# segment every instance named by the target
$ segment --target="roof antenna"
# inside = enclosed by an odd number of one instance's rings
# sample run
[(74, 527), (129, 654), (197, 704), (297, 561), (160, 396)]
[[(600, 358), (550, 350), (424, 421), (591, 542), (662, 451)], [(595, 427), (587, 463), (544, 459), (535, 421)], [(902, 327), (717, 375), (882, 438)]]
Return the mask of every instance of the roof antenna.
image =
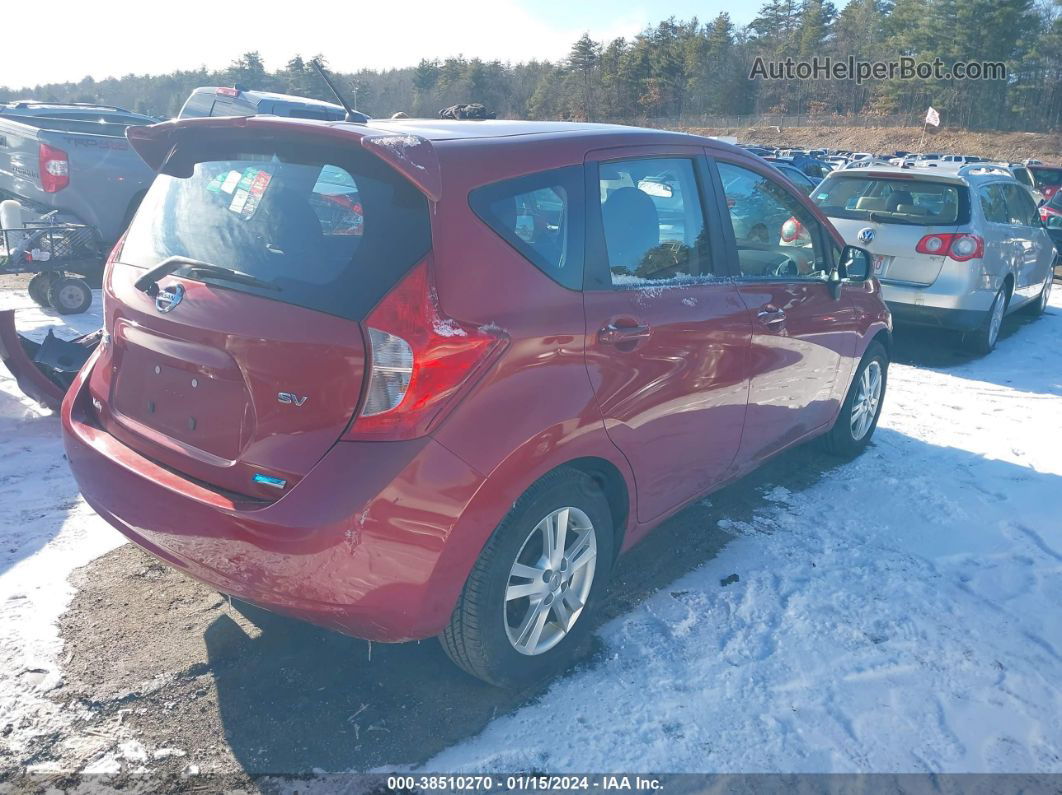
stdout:
[(346, 113), (345, 120), (349, 122), (364, 124), (370, 119), (367, 115), (354, 110), (339, 91), (326, 71), (316, 58), (310, 61), (311, 66), (315, 69), (327, 85), (332, 93), (343, 107)]

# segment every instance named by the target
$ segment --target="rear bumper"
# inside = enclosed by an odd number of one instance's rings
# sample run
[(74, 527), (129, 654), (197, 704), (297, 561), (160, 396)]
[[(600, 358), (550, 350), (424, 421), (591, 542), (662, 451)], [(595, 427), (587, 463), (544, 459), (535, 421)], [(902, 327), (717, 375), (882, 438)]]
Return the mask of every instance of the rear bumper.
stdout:
[(0, 359), (11, 373), (22, 392), (52, 410), (58, 410), (65, 391), (60, 385), (50, 380), (32, 360), (21, 337), (17, 333), (14, 320), (14, 310), (2, 310), (0, 314)]
[(882, 295), (892, 313), (897, 324), (932, 326), (967, 331), (974, 330), (982, 325), (990, 309), (999, 286), (974, 287), (968, 278), (959, 281), (941, 276), (931, 285), (923, 287), (887, 282), (882, 282)]
[(887, 305), (891, 311), (895, 324), (924, 326), (965, 331), (972, 331), (981, 327), (985, 322), (988, 315), (987, 311), (943, 308), (931, 306), (899, 303), (887, 301)]
[(112, 437), (95, 423), (84, 380), (96, 360), (92, 358), (68, 392), (62, 408), (64, 439), (69, 462), (87, 503), (118, 530), (152, 554), (218, 590), (265, 608), (368, 639), (391, 642), (437, 635), (445, 625), (467, 572), (448, 564), (444, 552), (469, 501), (482, 484), (482, 476), (429, 437), (407, 442), (337, 443), (292, 490), (273, 503), (240, 503), (163, 468)]

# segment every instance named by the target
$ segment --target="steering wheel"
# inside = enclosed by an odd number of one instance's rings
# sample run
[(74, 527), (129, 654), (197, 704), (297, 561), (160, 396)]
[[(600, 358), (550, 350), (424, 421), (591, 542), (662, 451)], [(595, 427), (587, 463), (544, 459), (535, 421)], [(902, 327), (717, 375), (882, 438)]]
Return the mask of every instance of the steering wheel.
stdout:
[(773, 275), (780, 277), (791, 277), (800, 275), (799, 265), (796, 260), (789, 256), (782, 254), (782, 259), (773, 270)]

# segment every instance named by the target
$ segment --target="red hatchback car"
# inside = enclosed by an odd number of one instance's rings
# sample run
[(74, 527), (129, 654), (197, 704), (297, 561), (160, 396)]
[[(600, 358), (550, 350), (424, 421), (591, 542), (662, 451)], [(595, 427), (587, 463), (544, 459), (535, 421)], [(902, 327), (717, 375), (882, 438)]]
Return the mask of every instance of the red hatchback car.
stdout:
[(129, 130), (132, 146), (160, 172), (106, 270), (104, 339), (67, 394), (61, 412), (69, 461), (86, 499), (97, 512), (151, 554), (229, 595), (362, 638), (396, 642), (438, 635), (452, 660), (476, 676), (501, 686), (527, 682), (566, 664), (618, 557), (669, 515), (797, 443), (822, 434), (839, 454), (855, 455), (868, 443), (881, 408), (889, 359), (891, 322), (864, 250), (847, 246), (808, 199), (766, 163), (730, 145), (691, 135), (604, 125), (491, 121), (374, 121), (364, 124), (253, 117), (188, 120)]

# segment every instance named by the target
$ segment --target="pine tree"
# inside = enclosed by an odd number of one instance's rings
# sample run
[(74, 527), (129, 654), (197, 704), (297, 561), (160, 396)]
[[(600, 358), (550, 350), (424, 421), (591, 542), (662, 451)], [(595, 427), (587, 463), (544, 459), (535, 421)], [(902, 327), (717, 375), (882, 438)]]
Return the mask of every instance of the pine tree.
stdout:
[(601, 48), (600, 44), (591, 39), (588, 33), (584, 33), (571, 48), (567, 61), (568, 68), (577, 76), (580, 88), (580, 111), (583, 119), (589, 121), (594, 117), (594, 92), (595, 72), (600, 58)]

